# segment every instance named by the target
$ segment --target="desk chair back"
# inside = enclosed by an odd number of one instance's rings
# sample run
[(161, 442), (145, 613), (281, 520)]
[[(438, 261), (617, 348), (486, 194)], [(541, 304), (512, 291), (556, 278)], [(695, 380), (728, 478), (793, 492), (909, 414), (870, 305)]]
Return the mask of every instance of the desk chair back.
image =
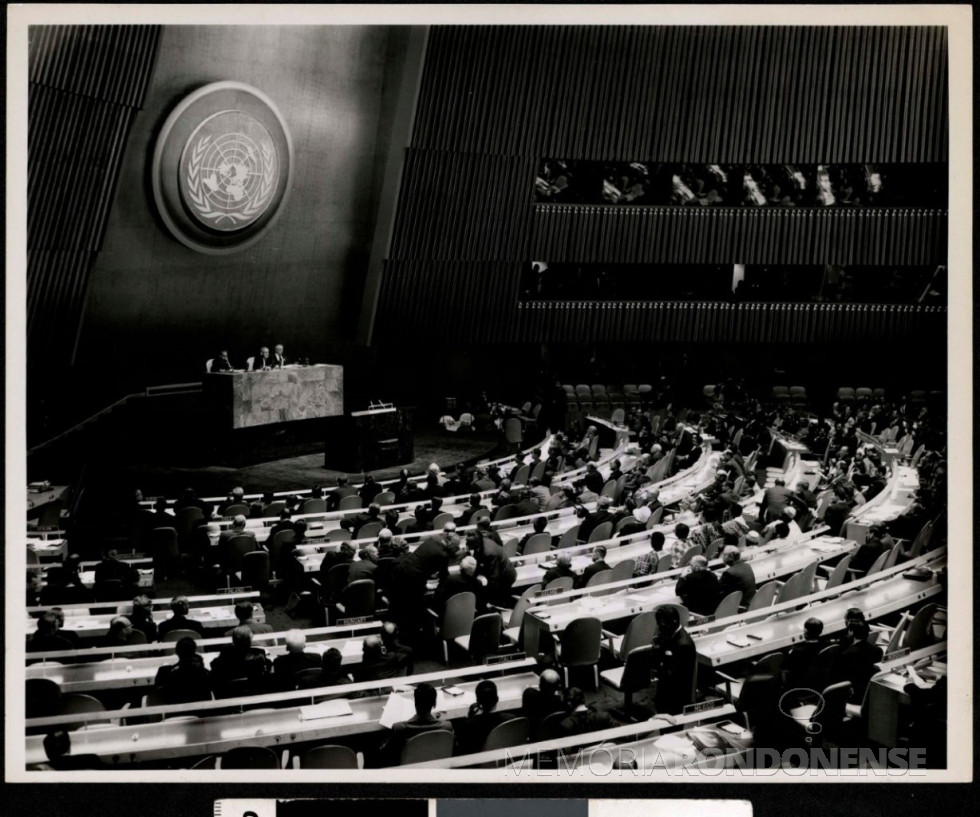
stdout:
[(123, 601), (132, 597), (133, 592), (125, 586), (121, 579), (107, 579), (94, 585), (93, 590), (96, 602), (119, 601)]
[(795, 574), (788, 579), (779, 590), (776, 601), (779, 604), (799, 599), (809, 594), (810, 588), (807, 582), (806, 570), (804, 569)]
[(559, 539), (558, 548), (561, 549), (575, 546), (577, 543), (578, 532), (580, 526), (577, 524), (565, 531)]
[(184, 540), (189, 536), (195, 522), (199, 521), (204, 519), (204, 514), (202, 510), (194, 505), (182, 508), (175, 513), (175, 524), (174, 526), (177, 531), (179, 539)]
[(738, 613), (742, 598), (742, 591), (735, 591), (725, 596), (719, 603), (714, 612), (714, 618), (717, 620), (733, 616)]
[(265, 517), (270, 518), (279, 517), (286, 508), (287, 504), (285, 500), (276, 500), (264, 506), (262, 514)]
[(363, 506), (363, 500), (359, 495), (353, 494), (355, 495), (346, 496), (341, 498), (338, 505), (338, 510), (343, 511), (361, 509)]
[(930, 633), (931, 626), (941, 608), (937, 603), (930, 603), (923, 606), (913, 617), (909, 623), (903, 646), (911, 651), (915, 651), (934, 644), (936, 640)]
[(667, 553), (668, 554), (662, 554), (659, 558), (655, 573), (662, 573), (667, 572), (673, 569), (672, 563), (673, 559), (671, 554)]
[(779, 582), (774, 580), (767, 583), (758, 589), (747, 607), (747, 611), (750, 612), (772, 606), (780, 589)]
[(617, 657), (624, 662), (631, 652), (643, 646), (649, 646), (657, 629), (654, 611), (647, 611), (637, 615), (630, 621), (619, 648)]
[(527, 556), (550, 551), (552, 542), (551, 534), (546, 533), (539, 533), (531, 536), (525, 545), (523, 555)]
[(27, 719), (57, 715), (60, 707), (61, 689), (58, 683), (48, 678), (30, 678), (25, 681), (25, 714)]
[(595, 672), (596, 685), (598, 685), (597, 666), (601, 651), (602, 627), (601, 622), (598, 618), (587, 617), (573, 620), (560, 634), (560, 651), (559, 662), (564, 672), (565, 687), (568, 687), (568, 671), (571, 667), (582, 666), (592, 666)]
[(218, 758), (218, 768), (225, 770), (230, 769), (243, 770), (266, 769), (278, 769), (280, 765), (279, 756), (270, 747), (260, 746), (236, 746)]
[(263, 550), (254, 550), (243, 555), (242, 562), (241, 576), (243, 585), (255, 588), (266, 586), (271, 578), (271, 569), (270, 554)]
[(612, 570), (612, 577), (610, 581), (613, 583), (626, 580), (632, 578), (636, 563), (636, 559), (628, 558), (614, 564)]
[(902, 548), (901, 544), (896, 544), (888, 552), (882, 566), (881, 570), (886, 570), (894, 566), (898, 563), (898, 559), (901, 553)]
[(509, 559), (516, 557), (518, 555), (519, 541), (516, 537), (512, 537), (504, 541), (502, 546), (503, 548), (504, 556)]
[(512, 484), (523, 485), (527, 485), (530, 477), (531, 467), (529, 464), (524, 464), (517, 469), (512, 480)]
[(191, 638), (196, 641), (202, 638), (200, 634), (193, 630), (189, 629), (175, 629), (167, 632), (161, 638), (161, 642), (176, 642), (185, 637)]
[(833, 666), (841, 650), (840, 644), (833, 644), (826, 647), (819, 652), (816, 660), (813, 666), (813, 671), (810, 677), (810, 682), (813, 689), (823, 689), (828, 683)]
[(534, 740), (538, 741), (553, 740), (564, 736), (564, 732), (561, 728), (561, 722), (567, 717), (568, 713), (564, 711), (559, 711), (547, 715), (532, 731)]
[(349, 577), (350, 567), (350, 563), (341, 563), (333, 566), (328, 570), (326, 577), (326, 585), (323, 589), (325, 602), (338, 598), (347, 586)]
[(911, 551), (911, 558), (915, 558), (919, 556), (927, 550), (932, 537), (933, 530), (933, 526), (932, 522), (928, 522), (923, 525), (912, 544)]
[(448, 512), (443, 512), (436, 515), (432, 520), (433, 530), (437, 531), (442, 529), (444, 525), (454, 521), (454, 518), (452, 514)]
[(502, 629), (502, 619), (501, 614), (496, 612), (482, 615), (474, 618), (469, 635), (468, 650), (472, 661), (476, 664), (483, 663), (488, 656), (496, 654), (500, 648)]
[(299, 760), (299, 768), (310, 769), (358, 769), (357, 754), (347, 746), (335, 745), (327, 745), (313, 748), (304, 753)]
[(337, 608), (341, 618), (350, 618), (374, 615), (376, 607), (376, 586), (374, 581), (370, 579), (361, 579), (348, 584), (340, 594), (340, 603), (343, 609)]
[(694, 545), (686, 550), (682, 556), (678, 565), (678, 567), (687, 567), (692, 559), (696, 556), (700, 556), (703, 555), (704, 548), (700, 545)]
[(292, 530), (282, 530), (277, 532), (268, 540), (269, 546), (270, 567), (273, 572), (278, 574), (282, 568), (281, 555), (283, 547), (292, 544), (296, 538), (296, 533)]
[(400, 757), (400, 765), (405, 765), (443, 759), (451, 757), (454, 745), (454, 733), (447, 730), (438, 729), (414, 735), (406, 741)]
[(321, 497), (314, 497), (305, 500), (300, 507), (300, 513), (305, 514), (326, 513), (326, 500)]
[(245, 555), (256, 550), (256, 540), (251, 536), (243, 534), (231, 538), (226, 541), (223, 550), (222, 559), (225, 570), (230, 573), (239, 573), (242, 569)]
[(457, 638), (468, 635), (471, 631), (475, 615), (475, 595), (471, 592), (457, 593), (446, 601), (446, 605), (439, 628), (439, 635), (443, 642), (444, 658), (448, 664), (448, 644)]
[(612, 581), (613, 573), (612, 569), (603, 570), (595, 574), (590, 578), (585, 586), (589, 588), (609, 583)]
[(710, 562), (716, 559), (720, 551), (724, 544), (724, 538), (718, 538), (709, 543), (703, 555)]
[(822, 700), (823, 706), (817, 710), (811, 718), (811, 722), (820, 724), (822, 728), (819, 732), (822, 740), (833, 739), (840, 734), (846, 712), (846, 705), (851, 692), (851, 684), (847, 680), (834, 684), (823, 689), (822, 694)]
[(383, 507), (389, 505), (394, 504), (395, 500), (395, 494), (390, 491), (383, 491), (375, 496), (374, 501), (377, 504)]
[(884, 567), (886, 562), (890, 554), (891, 551), (880, 553), (879, 555), (868, 569), (866, 576), (869, 576), (881, 571)]
[(492, 517), (493, 521), (500, 521), (512, 519), (521, 515), (521, 511), (518, 505), (514, 503), (499, 506), (494, 512)]
[(325, 540), (327, 542), (336, 543), (348, 541), (352, 541), (352, 533), (348, 530), (343, 528), (331, 529), (326, 533)]
[(588, 543), (599, 542), (611, 538), (613, 526), (613, 521), (606, 521), (596, 526), (593, 530), (589, 537)]
[(836, 565), (829, 576), (824, 589), (831, 589), (843, 584), (847, 576), (848, 569), (854, 554), (848, 554)]
[(495, 727), (488, 735), (481, 750), (484, 752), (508, 748), (523, 745), (528, 741), (530, 730), (530, 720), (525, 717), (516, 717), (502, 723)]
[(662, 506), (653, 511), (646, 525), (647, 529), (651, 529), (660, 524), (666, 509)]
[[(61, 695), (58, 714), (62, 716), (69, 715), (82, 715), (107, 711), (103, 703), (93, 696), (79, 693)], [(77, 730), (85, 725), (96, 723), (111, 723), (111, 719), (88, 720), (66, 724), (63, 728), (69, 731)]]
[(250, 513), (250, 509), (248, 505), (243, 503), (235, 503), (227, 506), (222, 513), (222, 518), (229, 519), (235, 516), (240, 515), (248, 517)]
[(384, 527), (384, 523), (380, 521), (371, 521), (360, 526), (354, 538), (361, 539), (375, 538)]
[(559, 577), (551, 581), (545, 586), (544, 590), (558, 590), (559, 592), (563, 592), (572, 590), (574, 586), (574, 579), (571, 577)]

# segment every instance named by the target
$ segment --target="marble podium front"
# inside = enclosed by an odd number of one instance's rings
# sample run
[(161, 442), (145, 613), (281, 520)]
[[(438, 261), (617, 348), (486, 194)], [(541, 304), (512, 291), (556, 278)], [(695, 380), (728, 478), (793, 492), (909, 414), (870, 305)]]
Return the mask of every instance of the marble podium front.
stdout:
[(212, 373), (207, 375), (205, 383), (212, 405), (227, 417), (230, 413), (231, 427), (236, 429), (278, 423), (343, 415), (343, 366), (318, 363), (312, 366), (288, 366), (282, 369), (248, 372)]

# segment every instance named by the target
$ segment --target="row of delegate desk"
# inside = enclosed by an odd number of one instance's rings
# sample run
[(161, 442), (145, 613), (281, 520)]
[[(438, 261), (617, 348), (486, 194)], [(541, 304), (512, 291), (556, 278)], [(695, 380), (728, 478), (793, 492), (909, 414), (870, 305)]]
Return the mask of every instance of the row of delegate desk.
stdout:
[[(816, 617), (823, 621), (825, 635), (845, 629), (844, 614), (849, 607), (860, 606), (870, 620), (913, 606), (939, 594), (941, 589), (935, 573), (946, 564), (946, 551), (941, 549), (906, 563), (828, 590), (807, 594), (772, 606), (726, 618), (717, 622), (695, 623), (687, 629), (696, 643), (700, 663), (716, 667), (751, 658), (790, 646), (804, 640), (803, 624), (807, 618)], [(649, 587), (641, 587), (642, 580), (633, 580), (547, 597), (542, 604), (530, 607), (524, 615), (524, 648), (529, 654), (536, 653), (542, 636), (559, 634), (573, 619), (594, 617), (605, 623), (629, 618), (667, 604), (680, 604), (676, 593), (676, 571), (674, 576), (667, 574)], [(806, 544), (785, 546), (749, 562), (767, 580), (799, 571), (842, 554), (854, 546), (845, 540), (823, 537)], [(907, 578), (903, 575), (919, 565), (933, 571), (926, 580)]]
[(919, 483), (917, 470), (911, 466), (892, 464), (892, 476), (883, 490), (869, 501), (853, 510), (845, 524), (846, 535), (860, 544), (864, 543), (871, 525), (885, 522), (895, 519), (907, 510), (914, 502)]
[[(524, 688), (537, 684), (534, 658), (517, 661), (342, 686), (208, 702), (40, 718), (27, 721), (28, 728), (53, 729), (91, 725), (71, 732), (73, 754), (97, 754), (109, 765), (125, 765), (154, 760), (169, 760), (221, 753), (243, 743), (273, 747), (301, 742), (334, 740), (348, 736), (382, 731), (381, 721), (387, 698), (384, 692), (393, 687), (427, 682), (439, 686), (451, 684), (462, 691), (461, 695), (449, 696), (440, 688), (436, 709), (449, 719), (465, 717), (474, 702), (478, 679), (492, 677), (497, 685), (500, 710), (519, 709)], [(26, 737), (26, 764), (38, 764), (45, 760), (42, 734)], [(350, 711), (324, 716), (314, 706), (323, 698), (345, 698)], [(163, 717), (164, 721), (91, 728), (108, 720), (119, 721), (128, 718), (149, 719)], [(278, 707), (230, 713), (227, 710), (245, 706)], [(195, 721), (169, 721), (166, 718), (197, 716)], [(375, 697), (351, 698), (354, 693), (375, 693)]]
[[(321, 716), (313, 705), (323, 697), (344, 696), (363, 691), (381, 691), (393, 685), (391, 680), (306, 691), (202, 703), (33, 719), (26, 724), (33, 729), (61, 728), (131, 718), (196, 716), (196, 721), (166, 721), (75, 730), (72, 744), (77, 753), (94, 753), (115, 766), (150, 760), (167, 760), (223, 752), (240, 741), (267, 746), (331, 739), (380, 730), (386, 698), (347, 699), (347, 705)], [(700, 662), (715, 666), (786, 648), (802, 640), (802, 622), (813, 616), (823, 621), (827, 635), (842, 631), (847, 607), (860, 605), (870, 620), (913, 605), (941, 592), (934, 575), (923, 581), (904, 576), (910, 569), (924, 567), (934, 572), (945, 566), (945, 548), (902, 565), (828, 591), (725, 621), (719, 631), (717, 622), (691, 627)], [(438, 682), (518, 671), (515, 675), (505, 674), (497, 680), (501, 709), (517, 708), (523, 689), (537, 682), (534, 659), (520, 659), (510, 664), (478, 667), (414, 676), (403, 683)], [(437, 708), (449, 718), (464, 717), (475, 698), (475, 682), (454, 683), (463, 690), (463, 695), (452, 697), (440, 692)], [(27, 736), (27, 764), (40, 763), (44, 758), (41, 736)], [(230, 714), (211, 714), (228, 708), (267, 705), (282, 707), (274, 710), (243, 711)]]
[[(192, 607), (187, 617), (198, 621), (206, 628), (227, 629), (235, 626), (239, 623), (235, 613), (235, 603), (240, 600), (253, 602), (253, 620), (264, 624), (265, 616), (262, 606), (258, 601), (260, 595), (258, 591), (187, 597)], [(128, 615), (132, 610), (132, 604), (124, 602), (65, 605), (60, 608), (65, 615), (64, 629), (70, 630), (83, 639), (105, 636), (108, 632), (111, 620), (119, 615)], [(36, 622), (32, 616), (39, 616), (48, 611), (49, 607), (27, 607), (27, 635), (31, 633)], [(151, 599), (156, 613), (169, 606), (171, 599)]]
[[(680, 569), (670, 572), (591, 589), (557, 594), (547, 597), (547, 607), (531, 607), (530, 615), (548, 623), (550, 631), (557, 632), (582, 613), (597, 614), (605, 620), (615, 620), (650, 610), (664, 603), (681, 603), (675, 592), (676, 581), (684, 571)], [(94, 661), (69, 667), (36, 665), (28, 669), (28, 677), (48, 677), (77, 691), (120, 686), (151, 685), (159, 667), (172, 661), (172, 650), (162, 645), (154, 645), (154, 653), (164, 650), (164, 654), (144, 657), (147, 646), (125, 648), (133, 653), (110, 661)], [(815, 559), (828, 560), (846, 553), (853, 545), (838, 538), (822, 537), (794, 545), (770, 545), (758, 549), (750, 563), (760, 583), (789, 575), (802, 569)], [(340, 650), (346, 665), (360, 661), (364, 634), (377, 629), (378, 623), (359, 625), (365, 632), (349, 637), (309, 642), (309, 650), (320, 654), (332, 646)], [(91, 635), (97, 626), (107, 628), (113, 613), (94, 619), (68, 615), (65, 626), (81, 635)], [(199, 617), (199, 610), (215, 610), (210, 607), (195, 607), (191, 615), (209, 626), (214, 618)], [(60, 654), (31, 654), (31, 659), (46, 658), (56, 660), (65, 657)], [(322, 628), (333, 633), (348, 632), (350, 627)], [(221, 615), (234, 615), (232, 608), (222, 608)], [(256, 620), (263, 620), (261, 606), (257, 607)], [(272, 657), (282, 652), (274, 647), (269, 651)], [(614, 549), (628, 551), (644, 544)], [(275, 637), (261, 636), (257, 638), (275, 642)], [(227, 639), (217, 639), (210, 643), (227, 643)], [(72, 653), (74, 659), (91, 657)], [(209, 641), (198, 642), (203, 650)], [(244, 600), (256, 595), (242, 594)], [(720, 567), (717, 559), (711, 566)], [(118, 607), (125, 612), (126, 604)], [(535, 566), (539, 571), (544, 564)]]
[[(89, 649), (83, 652), (72, 650), (28, 654), (28, 659), (40, 662), (27, 665), (25, 678), (47, 678), (59, 684), (64, 693), (152, 686), (159, 668), (175, 662), (173, 641), (150, 644)], [(342, 652), (344, 666), (361, 662), (364, 637), (380, 632), (381, 622), (371, 621), (355, 624), (316, 628), (304, 631), (307, 640), (306, 651), (320, 655), (333, 646)], [(285, 633), (270, 633), (253, 636), (252, 646), (265, 649), (269, 658), (274, 658), (285, 653)], [(231, 643), (230, 637), (197, 639), (197, 647), (207, 667), (220, 650)], [(81, 661), (81, 663), (61, 663), (66, 661)]]
[[(706, 708), (701, 704), (690, 707), (691, 711), (676, 717), (673, 725), (655, 716), (647, 721), (574, 736), (544, 740), (519, 746), (409, 765), (413, 769), (455, 769), (517, 764), (523, 770), (531, 770), (561, 753), (557, 766), (568, 771), (582, 765), (600, 773), (611, 768), (657, 769), (662, 768), (693, 767), (708, 763), (711, 768), (732, 767), (733, 755), (754, 747), (752, 733), (730, 720), (736, 712), (733, 706), (719, 702), (715, 707)], [(943, 642), (882, 662), (870, 685), (867, 708), (868, 739), (884, 747), (895, 747), (898, 741), (899, 705), (909, 703), (904, 691), (908, 678), (908, 667), (919, 662), (928, 662), (922, 674), (944, 675), (947, 644)], [(696, 737), (706, 729), (720, 730), (730, 743), (720, 758), (717, 753), (709, 755), (701, 749)]]
[[(696, 464), (678, 475), (657, 485), (663, 505), (672, 504), (711, 483), (719, 456), (706, 449)], [(530, 516), (506, 520), (491, 524), (494, 529), (508, 538), (519, 538), (533, 532), (533, 520), (543, 516), (549, 521), (548, 532), (553, 536), (559, 536), (578, 525), (578, 519), (572, 507), (559, 510), (536, 513)], [(325, 551), (338, 548), (340, 543), (319, 543), (297, 547), (296, 558), (304, 573), (313, 573), (318, 571)], [(536, 583), (540, 577), (532, 566), (536, 562), (544, 561), (546, 554), (515, 558), (515, 563), (518, 568), (518, 578), (514, 586), (522, 586)], [(613, 542), (633, 542), (642, 537), (648, 542), (649, 532), (622, 539), (600, 542), (607, 545)], [(434, 533), (424, 532), (405, 536), (406, 542), (418, 541)], [(354, 547), (372, 543), (375, 538), (351, 541)], [(476, 526), (462, 526), (456, 530), (464, 533)], [(580, 560), (587, 557), (579, 555), (580, 567), (586, 566)], [(642, 551), (637, 550), (633, 557)], [(595, 507), (591, 504), (585, 507)]]
[[(608, 478), (612, 462), (618, 460), (624, 472), (631, 467), (636, 458), (629, 450), (629, 442), (624, 429), (609, 425), (617, 434), (616, 444), (614, 448), (604, 450), (597, 461), (592, 463), (604, 477)], [(341, 519), (361, 513), (363, 509), (293, 515), (294, 520), (305, 520), (311, 523), (313, 532), (322, 529), (324, 533), (337, 528)], [(572, 484), (586, 474), (588, 465), (558, 474), (552, 483), (555, 489)], [(246, 520), (246, 525), (256, 536), (259, 541), (263, 541), (268, 532), (264, 530), (279, 521), (277, 517)], [(444, 498), (442, 511), (460, 512), (468, 506), (470, 494)], [(419, 503), (413, 501), (384, 506), (386, 510), (409, 512)], [(528, 455), (522, 455), (521, 462), (527, 459), (531, 451), (539, 448), (543, 453), (547, 452), (553, 438), (549, 437), (543, 443), (529, 450)], [(703, 449), (709, 452), (714, 439), (703, 435)], [(221, 529), (226, 529), (232, 524), (230, 519), (215, 520)], [(488, 499), (496, 493), (497, 489), (480, 492), (481, 499)], [(208, 502), (225, 502), (225, 497), (202, 500)], [(149, 511), (153, 502), (145, 501), (140, 504)], [(686, 431), (701, 433), (692, 427), (686, 427)], [(662, 482), (668, 486), (672, 480), (668, 479)], [(168, 514), (173, 514), (173, 509), (166, 509)], [(495, 462), (507, 462), (508, 458)], [(286, 496), (288, 492), (280, 495)]]

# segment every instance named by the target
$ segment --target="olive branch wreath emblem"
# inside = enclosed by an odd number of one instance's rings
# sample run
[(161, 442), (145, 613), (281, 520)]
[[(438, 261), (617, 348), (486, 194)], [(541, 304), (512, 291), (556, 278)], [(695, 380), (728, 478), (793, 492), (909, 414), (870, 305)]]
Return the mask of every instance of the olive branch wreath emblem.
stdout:
[(240, 212), (228, 212), (215, 210), (203, 190), (200, 172), (205, 152), (211, 142), (211, 134), (203, 135), (192, 150), (188, 168), (187, 184), (189, 197), (197, 209), (199, 215), (217, 223), (226, 218), (235, 223), (247, 220), (262, 211), (274, 191), (276, 178), (272, 147), (266, 142), (259, 146), (263, 160), (263, 172), (257, 193)]

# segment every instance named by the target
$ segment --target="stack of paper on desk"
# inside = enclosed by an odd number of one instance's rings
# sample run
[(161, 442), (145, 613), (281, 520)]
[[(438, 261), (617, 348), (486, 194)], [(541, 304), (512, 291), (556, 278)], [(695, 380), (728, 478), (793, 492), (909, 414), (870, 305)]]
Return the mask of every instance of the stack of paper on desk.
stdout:
[(348, 701), (344, 699), (337, 699), (310, 706), (301, 707), (299, 714), (300, 720), (307, 721), (326, 718), (337, 717), (353, 714), (353, 712)]

